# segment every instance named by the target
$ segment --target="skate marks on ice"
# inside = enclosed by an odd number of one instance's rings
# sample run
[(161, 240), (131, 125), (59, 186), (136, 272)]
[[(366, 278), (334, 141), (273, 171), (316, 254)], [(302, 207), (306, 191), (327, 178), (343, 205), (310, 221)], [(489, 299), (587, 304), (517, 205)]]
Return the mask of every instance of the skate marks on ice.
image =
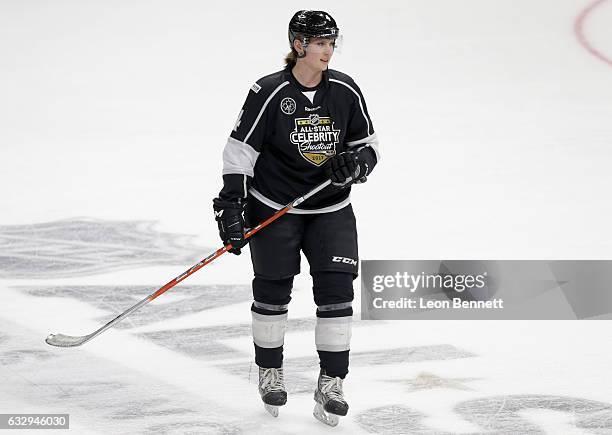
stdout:
[[(73, 420), (103, 433), (240, 433), (239, 421), (223, 414), (209, 403), (178, 388), (80, 350), (70, 352), (47, 350), (36, 334), (8, 321), (0, 319), (0, 328), (5, 332), (0, 350), (0, 377), (2, 381), (1, 396), (8, 401), (11, 396), (28, 403), (35, 409), (48, 410), (50, 405), (59, 412), (69, 412)], [(7, 409), (6, 412), (18, 412), (20, 409)]]
[[(155, 322), (174, 319), (206, 310), (225, 306), (253, 299), (249, 286), (219, 285), (182, 285), (170, 294), (164, 300), (150, 304), (144, 309), (135, 313), (117, 325), (116, 328), (127, 329), (151, 324)], [(133, 285), (121, 286), (39, 286), (35, 287), (17, 286), (12, 288), (32, 296), (43, 297), (64, 297), (81, 301), (108, 312), (108, 316), (103, 316), (95, 320), (103, 324), (115, 317), (116, 315), (154, 291), (155, 286)], [(171, 295), (177, 295), (179, 300), (173, 300)]]
[[(462, 402), (455, 406), (454, 411), (462, 418), (475, 424), (480, 430), (472, 435), (488, 434), (503, 435), (530, 434), (546, 434), (544, 430), (519, 413), (528, 411), (553, 411), (565, 413), (572, 418), (567, 422), (577, 429), (581, 429), (587, 433), (602, 435), (612, 433), (612, 405), (606, 403), (571, 397), (539, 395), (510, 395), (479, 398)], [(370, 433), (403, 434), (409, 433), (420, 434), (452, 435), (451, 432), (440, 431), (427, 426), (425, 422), (428, 416), (411, 408), (398, 404), (372, 409), (358, 415), (356, 420), (360, 427)]]
[[(252, 355), (223, 344), (224, 340), (240, 338), (251, 339), (251, 322), (204, 327), (188, 328), (139, 333), (137, 335), (172, 351), (205, 361), (220, 361), (219, 367), (237, 377), (248, 377), (251, 367)], [(145, 325), (179, 318), (185, 315), (250, 300), (252, 296), (249, 286), (184, 286), (180, 288), (181, 300), (157, 305), (152, 303), (145, 310), (136, 313), (116, 326), (125, 330)], [(14, 288), (31, 296), (44, 297), (50, 296), (71, 298), (84, 302), (110, 313), (95, 320), (102, 324), (150, 292), (152, 288), (145, 286), (78, 286), (34, 287), (20, 286)], [(438, 361), (474, 357), (471, 353), (446, 344), (440, 345), (420, 346), (351, 353), (351, 366), (356, 367), (378, 366), (423, 361)], [(311, 357), (285, 358), (285, 366), (288, 372), (296, 374), (287, 379), (288, 392), (311, 394), (313, 380), (308, 376), (299, 373), (315, 373), (318, 369), (316, 354)], [(316, 319), (308, 318), (288, 319), (287, 333), (315, 330)], [(355, 328), (367, 327), (367, 323), (356, 319), (353, 324)], [(245, 361), (227, 364), (221, 361), (242, 359)]]
[(491, 430), (497, 433), (543, 433), (538, 427), (520, 416), (519, 412), (529, 410), (543, 410), (558, 411), (571, 414), (575, 420), (575, 427), (594, 434), (612, 434), (612, 405), (605, 403), (578, 398), (548, 395), (511, 395), (509, 396), (499, 396), (477, 399), (464, 402), (455, 407), (456, 412), (466, 419), (487, 430)]
[[(229, 346), (224, 345), (222, 341), (231, 339), (244, 338), (251, 340), (251, 322), (245, 323), (230, 324), (207, 327), (202, 327), (173, 330), (165, 330), (138, 334), (152, 341), (156, 344), (177, 352), (181, 352), (192, 357), (201, 359), (206, 361), (242, 358), (249, 362), (252, 358), (252, 354), (239, 351)], [(288, 319), (287, 328), (288, 333), (300, 331), (315, 330), (315, 319)], [(244, 375), (248, 362), (243, 364), (221, 365), (222, 368), (236, 375)], [(249, 316), (250, 312), (245, 312), (244, 318)], [(248, 289), (248, 298), (251, 299), (250, 289)], [(359, 327), (359, 322), (355, 322), (355, 326)]]
[(138, 334), (138, 335), (151, 341), (158, 345), (183, 354), (205, 361), (221, 360), (237, 358), (246, 358), (248, 355), (222, 343), (222, 340), (236, 338), (246, 336), (250, 337), (251, 331), (251, 324), (235, 324), (233, 325), (222, 325), (211, 327), (205, 327), (174, 330), (165, 330)]
[(388, 405), (368, 410), (357, 415), (355, 419), (361, 428), (370, 433), (382, 433), (392, 435), (409, 434), (417, 434), (424, 433), (430, 435), (447, 435), (446, 433), (433, 430), (425, 426), (422, 422), (426, 417), (424, 414), (401, 405)]
[[(0, 369), (13, 365), (28, 363), (42, 363), (54, 357), (52, 353), (43, 347), (37, 346), (26, 347), (25, 345), (21, 346), (16, 346), (15, 340), (5, 333), (0, 333)], [(2, 326), (2, 319), (0, 319), (0, 329)], [(2, 328), (3, 331), (8, 332), (8, 329)]]
[[(257, 378), (256, 367), (252, 364), (252, 353), (245, 353), (223, 344), (223, 340), (242, 338), (251, 339), (251, 323), (238, 324), (143, 333), (137, 334), (152, 341), (156, 344), (204, 361), (219, 360), (218, 367), (235, 376), (246, 378), (253, 383)], [(391, 364), (401, 364), (413, 362), (451, 360), (476, 356), (471, 353), (457, 348), (451, 345), (432, 345), (424, 346), (397, 348), (360, 352), (351, 351), (351, 367), (376, 367)], [(313, 379), (303, 373), (314, 374), (318, 371), (318, 361), (316, 355), (296, 358), (285, 357), (284, 364), (286, 376), (285, 381), (289, 393), (297, 394), (301, 393), (312, 394)], [(288, 319), (287, 332), (314, 331), (316, 319)], [(356, 319), (353, 323), (354, 328), (368, 327), (368, 323)], [(231, 359), (243, 359), (245, 362), (223, 362)]]
[[(156, 344), (177, 352), (205, 361), (234, 359), (241, 358), (245, 360), (245, 364), (220, 364), (221, 368), (235, 375), (244, 375), (248, 370), (248, 363), (252, 358), (252, 354), (243, 352), (227, 345), (223, 344), (224, 340), (243, 338), (251, 340), (251, 323), (244, 323), (230, 324), (205, 327), (190, 328), (140, 333), (138, 335), (152, 341)], [(315, 325), (315, 319), (289, 319), (287, 323), (287, 333), (302, 331), (314, 331)], [(353, 326), (360, 327), (360, 322), (356, 321)], [(248, 311), (243, 318), (249, 315)]]
[[(251, 322), (205, 327), (176, 329), (142, 333), (137, 335), (167, 349), (206, 361), (244, 358), (246, 363), (240, 364), (221, 365), (222, 368), (235, 375), (244, 376), (252, 356), (224, 344), (224, 340), (239, 338), (251, 339)], [(251, 300), (251, 289), (247, 286), (218, 285), (206, 286), (194, 286), (182, 285), (177, 293), (181, 296), (180, 300), (159, 304), (151, 304), (118, 324), (117, 328), (127, 330), (146, 325), (180, 318), (186, 315)], [(13, 288), (32, 296), (41, 297), (65, 297), (83, 302), (109, 313), (94, 320), (101, 324), (105, 323), (126, 308), (152, 291), (150, 286), (17, 286)], [(351, 364), (355, 366), (377, 366), (385, 364), (397, 364), (409, 361), (442, 360), (472, 357), (471, 353), (463, 351), (451, 345), (434, 345), (351, 353)], [(286, 358), (286, 363), (291, 370), (295, 369), (297, 373), (307, 370), (316, 371), (316, 358)], [(304, 331), (314, 331), (316, 320), (312, 318), (289, 319), (287, 328), (288, 333)], [(311, 378), (300, 378), (294, 387), (293, 392), (310, 392), (312, 385)], [(368, 325), (355, 318), (354, 327), (360, 328)]]
[[(368, 367), (384, 367), (384, 365), (405, 364), (424, 361), (439, 361), (473, 357), (474, 355), (450, 345), (433, 345), (424, 346), (397, 348), (361, 352), (351, 351), (351, 368)], [(285, 371), (285, 382), (289, 393), (297, 394), (301, 393), (311, 394), (319, 367), (317, 355), (311, 357), (285, 358), (283, 364)], [(242, 376), (246, 373), (251, 373), (252, 378), (257, 376), (253, 369), (249, 370), (251, 366), (249, 363), (223, 365), (224, 369), (237, 376)], [(357, 321), (354, 326), (366, 326), (366, 322), (361, 324)], [(314, 378), (310, 376), (302, 374), (313, 374)], [(314, 320), (311, 328), (314, 328)]]
[(116, 221), (82, 218), (37, 224), (0, 226), (0, 278), (58, 278), (88, 275), (152, 264), (157, 265), (184, 265), (198, 259), (203, 250), (192, 245), (190, 236), (158, 232), (154, 228), (154, 222), (144, 221)]
[[(170, 293), (159, 303), (155, 302), (150, 304), (144, 309), (135, 313), (120, 323), (115, 327), (125, 330), (179, 318), (212, 309), (252, 300), (252, 294), (249, 286), (224, 285), (181, 285), (174, 293)], [(223, 344), (222, 340), (231, 338), (251, 336), (251, 323), (240, 324), (228, 324), (211, 327), (186, 328), (142, 333), (138, 335), (170, 350), (207, 361), (227, 358), (246, 357), (247, 355)], [(28, 295), (42, 298), (51, 296), (68, 298), (84, 302), (108, 313), (95, 319), (101, 325), (114, 318), (117, 314), (152, 292), (152, 286), (16, 286), (12, 288)], [(314, 328), (314, 320), (307, 322), (309, 327)], [(301, 324), (301, 321), (292, 321), (292, 325)], [(173, 299), (172, 295), (178, 295), (179, 299)]]
[[(238, 324), (143, 333), (138, 335), (153, 341), (155, 344), (205, 361), (218, 360), (218, 367), (237, 377), (242, 377), (253, 383), (257, 383), (257, 368), (252, 361), (252, 355), (245, 353), (223, 344), (222, 340), (241, 338), (251, 339), (251, 323)], [(351, 367), (376, 367), (392, 364), (401, 364), (424, 361), (439, 361), (474, 357), (472, 353), (459, 349), (451, 345), (432, 345), (424, 346), (397, 348), (360, 352), (351, 351)], [(318, 370), (318, 361), (316, 354), (308, 357), (285, 357), (284, 362), (286, 387), (289, 394), (312, 394), (313, 378)], [(316, 319), (288, 319), (287, 332), (314, 331)], [(353, 324), (354, 328), (367, 327), (368, 323), (355, 319)], [(228, 363), (223, 360), (242, 359), (245, 361)]]
[[(49, 352), (38, 342), (6, 343), (11, 338), (5, 334), (1, 336), (0, 369), (10, 368), (17, 373), (35, 373), (34, 378), (8, 387), (7, 393), (23, 398), (23, 390), (44, 388), (44, 395), (37, 391), (24, 398), (35, 403), (65, 403), (68, 409), (82, 410), (95, 416), (96, 427), (107, 427), (116, 431), (117, 421), (127, 432), (144, 430), (154, 433), (237, 433), (244, 429), (243, 422), (228, 422), (195, 398), (190, 399), (175, 387), (164, 385), (139, 373), (125, 373), (127, 369), (107, 366), (106, 362), (91, 363), (91, 356), (81, 352)], [(612, 434), (612, 406), (604, 403), (569, 397), (512, 395), (489, 397), (459, 403), (455, 408), (457, 415), (481, 428), (478, 434), (545, 433), (538, 426), (521, 415), (524, 410), (550, 410), (576, 416), (575, 426), (593, 434)], [(217, 366), (237, 377), (256, 382), (257, 375), (251, 362), (252, 356), (224, 345), (223, 339), (250, 338), (250, 323), (206, 327), (150, 332), (136, 334), (166, 348), (205, 361), (215, 360)], [(247, 287), (223, 286), (184, 286), (186, 298), (160, 305), (151, 305), (149, 315), (122, 325), (126, 330), (153, 321), (174, 319), (185, 314), (227, 305), (252, 298)], [(372, 433), (445, 433), (426, 426), (428, 416), (405, 406), (391, 403), (386, 406), (365, 411), (351, 417), (365, 430)], [(434, 345), (360, 352), (352, 352), (351, 365), (356, 368), (425, 361), (451, 360), (476, 356), (451, 345)], [(77, 288), (67, 287), (18, 287), (22, 291), (40, 298), (51, 295), (78, 299), (113, 312), (122, 304), (147, 292), (145, 286), (116, 287), (90, 286)], [(315, 356), (285, 359), (285, 367), (291, 376), (286, 379), (290, 394), (312, 394), (313, 377), (318, 367)], [(406, 382), (407, 389), (460, 388), (472, 379), (445, 379), (423, 375)], [(290, 319), (288, 326), (289, 333), (315, 329), (315, 319)], [(72, 374), (68, 379), (56, 378), (56, 373), (67, 369)], [(98, 414), (99, 403), (110, 403), (102, 414)], [(368, 322), (355, 321), (356, 328), (365, 327)], [(1, 331), (9, 330), (0, 324)]]
[[(70, 410), (80, 410), (95, 419), (95, 427), (116, 430), (118, 424), (128, 432), (141, 431), (156, 433), (237, 433), (244, 429), (243, 422), (229, 422), (195, 398), (188, 399), (185, 392), (124, 368), (110, 367), (104, 360), (92, 363), (91, 356), (78, 351), (67, 353), (46, 351), (39, 341), (28, 343), (21, 340), (18, 346), (5, 334), (0, 336), (0, 364), (4, 377), (13, 379), (6, 387), (6, 393), (39, 404), (61, 402)], [(603, 403), (574, 398), (547, 396), (515, 396), (485, 398), (463, 402), (454, 407), (457, 415), (482, 429), (479, 433), (545, 433), (538, 426), (521, 415), (523, 410), (550, 410), (576, 416), (576, 426), (594, 434), (612, 433), (612, 406)], [(166, 348), (205, 361), (217, 360), (216, 365), (237, 377), (247, 378), (253, 357), (223, 344), (225, 339), (250, 338), (250, 322), (209, 327), (137, 333), (142, 337)], [(182, 299), (148, 307), (146, 315), (139, 317), (137, 313), (121, 327), (127, 329), (157, 321), (174, 319), (184, 315), (252, 299), (247, 286), (181, 286)], [(18, 290), (39, 297), (56, 296), (76, 299), (108, 311), (110, 317), (151, 290), (146, 286), (111, 287), (107, 286), (56, 286), (22, 287)], [(427, 416), (405, 406), (391, 403), (384, 407), (367, 410), (351, 417), (365, 430), (374, 433), (444, 433), (427, 427)], [(352, 353), (352, 367), (380, 367), (389, 364), (469, 358), (475, 355), (450, 345), (434, 345)], [(317, 361), (314, 357), (286, 358), (285, 365), (288, 373), (287, 386), (290, 394), (312, 394), (313, 377), (317, 369)], [(423, 375), (406, 383), (407, 389), (459, 388), (472, 379), (445, 379)], [(315, 319), (290, 319), (288, 333), (314, 329)], [(7, 374), (6, 369), (18, 373), (34, 373), (27, 380)], [(56, 373), (70, 371), (70, 377), (58, 379)], [(366, 326), (367, 322), (355, 321), (355, 328)], [(256, 381), (256, 372), (252, 371), (250, 380)], [(104, 403), (104, 413), (98, 410), (100, 403)]]
[(0, 353), (0, 365), (8, 366), (14, 364), (18, 364), (28, 362), (43, 362), (54, 357), (50, 352), (40, 349), (25, 348), (13, 349), (7, 348), (4, 344)]

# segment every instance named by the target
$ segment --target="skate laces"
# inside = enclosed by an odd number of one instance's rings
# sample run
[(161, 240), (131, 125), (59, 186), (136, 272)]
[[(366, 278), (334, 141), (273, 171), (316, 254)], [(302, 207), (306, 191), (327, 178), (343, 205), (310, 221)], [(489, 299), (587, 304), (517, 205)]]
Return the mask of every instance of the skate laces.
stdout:
[(341, 401), (344, 401), (342, 387), (342, 379), (339, 377), (332, 377), (325, 375), (321, 376), (322, 381), (321, 392), (327, 396), (330, 399)]
[(283, 368), (275, 369), (277, 368), (260, 368), (260, 389), (265, 392), (278, 391), (284, 391)]

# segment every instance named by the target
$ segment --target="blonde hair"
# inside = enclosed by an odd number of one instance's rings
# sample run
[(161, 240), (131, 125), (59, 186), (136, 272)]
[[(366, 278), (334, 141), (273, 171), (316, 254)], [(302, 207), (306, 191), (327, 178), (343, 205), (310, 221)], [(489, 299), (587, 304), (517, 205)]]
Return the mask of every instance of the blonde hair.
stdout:
[(296, 64), (298, 57), (298, 55), (296, 51), (292, 49), (285, 57), (284, 59), (285, 65), (289, 65), (292, 66)]

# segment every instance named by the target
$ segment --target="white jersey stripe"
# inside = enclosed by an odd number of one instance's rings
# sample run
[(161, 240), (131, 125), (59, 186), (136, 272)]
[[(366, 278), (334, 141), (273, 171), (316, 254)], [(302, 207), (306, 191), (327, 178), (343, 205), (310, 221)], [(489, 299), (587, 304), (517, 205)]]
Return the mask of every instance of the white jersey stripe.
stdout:
[(268, 104), (275, 95), (285, 86), (289, 84), (289, 81), (285, 81), (278, 86), (270, 95), (266, 100), (261, 109), (251, 128), (243, 141), (248, 144), (248, 140), (258, 123), (266, 108)]
[(342, 81), (336, 79), (330, 78), (329, 81), (340, 83), (348, 88), (356, 95), (357, 95), (360, 107), (367, 124), (367, 131), (369, 135), (370, 133), (370, 125), (369, 120), (367, 116), (363, 107), (362, 100), (360, 95), (353, 87), (346, 83)]
[[(346, 199), (336, 204), (329, 206), (313, 210), (293, 208), (294, 209), (289, 210), (288, 214), (311, 214), (328, 213), (336, 211), (342, 209), (350, 204), (350, 194)], [(250, 188), (249, 191), (254, 197), (264, 204), (276, 210), (284, 209), (284, 206), (271, 200), (263, 195), (254, 188)]]

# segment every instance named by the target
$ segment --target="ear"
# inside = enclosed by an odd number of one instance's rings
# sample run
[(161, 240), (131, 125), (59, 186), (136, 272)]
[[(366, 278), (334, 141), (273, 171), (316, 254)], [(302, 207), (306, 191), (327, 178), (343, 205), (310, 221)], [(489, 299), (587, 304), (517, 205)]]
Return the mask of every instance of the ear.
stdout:
[(300, 39), (296, 38), (293, 43), (293, 46), (296, 52), (301, 55), (302, 54), (304, 53), (304, 50), (302, 42)]

